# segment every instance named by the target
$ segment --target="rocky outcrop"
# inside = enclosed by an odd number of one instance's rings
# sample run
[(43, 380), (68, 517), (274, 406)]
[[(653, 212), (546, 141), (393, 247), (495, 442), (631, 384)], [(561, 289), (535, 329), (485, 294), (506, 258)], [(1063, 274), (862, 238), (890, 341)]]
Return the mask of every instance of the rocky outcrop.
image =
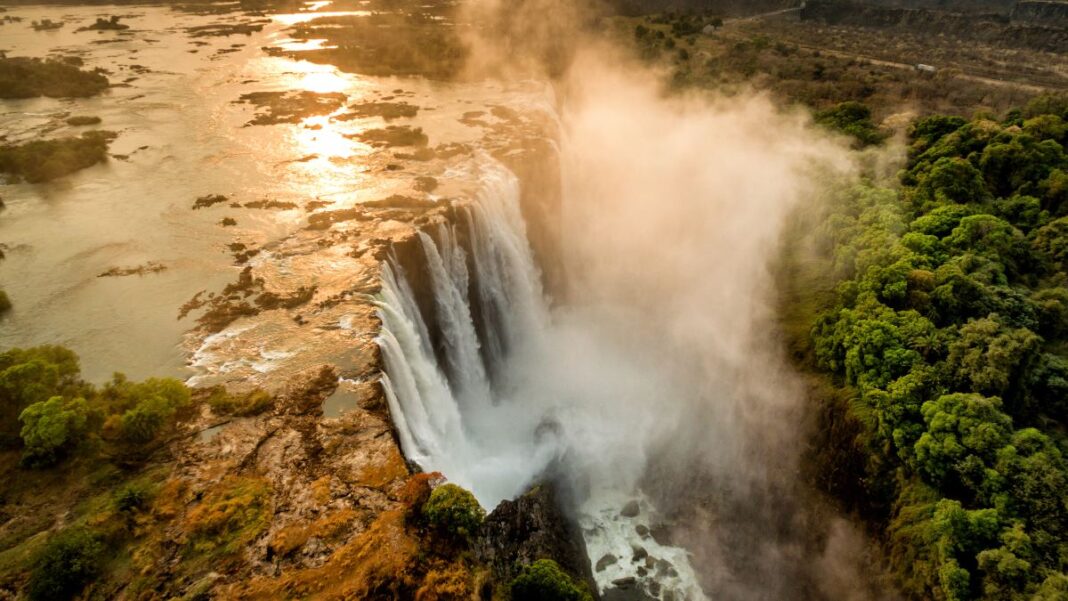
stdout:
[(573, 577), (586, 583), (590, 591), (596, 591), (585, 543), (577, 527), (562, 510), (553, 486), (549, 484), (540, 484), (513, 501), (504, 501), (485, 519), (476, 546), (476, 555), (480, 561), (488, 566), (497, 582), (505, 584), (511, 582), (523, 567), (540, 559), (552, 559)]

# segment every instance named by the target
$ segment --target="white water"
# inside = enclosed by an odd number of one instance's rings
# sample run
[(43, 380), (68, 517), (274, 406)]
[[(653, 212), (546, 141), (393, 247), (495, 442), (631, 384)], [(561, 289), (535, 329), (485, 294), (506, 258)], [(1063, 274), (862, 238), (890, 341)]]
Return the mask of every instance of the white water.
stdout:
[[(656, 409), (651, 400), (672, 390), (672, 383), (650, 375), (636, 349), (621, 348), (613, 339), (612, 327), (600, 327), (597, 318), (570, 308), (550, 313), (519, 208), (519, 185), (515, 176), (497, 161), (482, 156), (476, 167), (482, 186), (477, 202), (466, 210), (471, 257), (457, 242), (456, 232), (444, 225), (431, 234), (419, 234), (434, 295), (435, 331), (440, 332), (445, 365), (437, 363), (428, 326), (421, 315), (405, 275), (394, 265), (383, 266), (383, 289), (377, 303), (384, 328), (378, 340), (385, 362), (384, 388), (404, 454), (426, 471), (440, 471), (449, 479), (471, 490), (488, 509), (525, 491), (552, 464), (562, 467), (563, 475), (580, 495), (579, 520), (592, 562), (611, 554), (617, 561), (594, 575), (603, 592), (614, 580), (633, 577), (638, 586), (656, 597), (669, 591), (677, 599), (705, 599), (685, 550), (658, 544), (647, 532), (656, 519), (655, 509), (638, 488), (636, 478), (645, 462), (642, 433), (623, 427), (612, 411), (641, 405), (620, 400), (645, 399), (645, 414), (629, 415), (626, 423), (652, 423)], [(638, 501), (641, 512), (626, 518), (619, 512), (630, 501)], [(480, 339), (475, 324), (476, 309), (488, 335)], [(478, 303), (467, 295), (473, 280)]]

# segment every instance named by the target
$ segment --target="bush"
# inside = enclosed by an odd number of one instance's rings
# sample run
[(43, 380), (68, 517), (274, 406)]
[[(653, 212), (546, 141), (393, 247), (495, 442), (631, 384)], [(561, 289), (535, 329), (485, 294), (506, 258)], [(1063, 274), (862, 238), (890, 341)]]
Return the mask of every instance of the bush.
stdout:
[(129, 383), (122, 374), (117, 374), (101, 394), (113, 412), (121, 413), (120, 437), (126, 442), (137, 445), (148, 443), (155, 439), (171, 421), (178, 410), (188, 405), (190, 401), (190, 390), (180, 381), (168, 378), (151, 378), (139, 383)]
[(85, 400), (80, 398), (67, 402), (62, 397), (56, 396), (46, 401), (36, 403), (27, 408), (18, 417), (23, 424), (21, 431), (24, 447), (22, 460), (23, 464), (32, 467), (45, 467), (53, 465), (61, 460), (82, 441), (87, 430), (89, 410)]
[(124, 513), (131, 513), (144, 507), (148, 502), (150, 495), (148, 487), (141, 483), (137, 482), (127, 484), (115, 491), (113, 499), (114, 506), (117, 511)]
[(0, 290), (0, 315), (6, 313), (12, 309), (12, 304), (9, 298), (6, 293), (2, 290)]
[(247, 416), (257, 415), (271, 407), (275, 398), (265, 391), (258, 388), (248, 392), (239, 394), (231, 394), (222, 386), (213, 388), (207, 402), (215, 413), (220, 415)]
[(28, 598), (34, 601), (54, 601), (74, 598), (88, 582), (96, 577), (101, 568), (104, 551), (104, 546), (93, 533), (84, 529), (74, 529), (64, 531), (53, 537), (35, 558), (34, 565), (27, 587)]
[(189, 543), (186, 554), (232, 554), (261, 533), (267, 525), (270, 508), (270, 489), (265, 481), (258, 478), (232, 477), (206, 492), (201, 502), (189, 512), (186, 522)]
[(449, 483), (435, 488), (423, 508), (423, 513), (433, 527), (458, 537), (467, 538), (476, 532), (484, 519), (486, 514), (472, 493), (457, 485)]
[(524, 567), (522, 571), (511, 584), (511, 597), (513, 601), (592, 601), (592, 597), (584, 586), (577, 585), (569, 575), (563, 571), (557, 563), (550, 559), (541, 559)]

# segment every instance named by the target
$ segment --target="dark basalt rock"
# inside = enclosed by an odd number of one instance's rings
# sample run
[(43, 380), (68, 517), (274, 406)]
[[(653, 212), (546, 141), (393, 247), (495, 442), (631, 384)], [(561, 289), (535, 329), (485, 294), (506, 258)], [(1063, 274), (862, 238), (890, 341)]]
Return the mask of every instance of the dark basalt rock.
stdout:
[(571, 576), (586, 583), (591, 591), (597, 591), (583, 538), (578, 529), (559, 507), (553, 487), (545, 484), (536, 486), (514, 501), (504, 501), (485, 519), (476, 544), (476, 553), (479, 560), (490, 567), (497, 583), (510, 583), (522, 567), (540, 559), (553, 559)]

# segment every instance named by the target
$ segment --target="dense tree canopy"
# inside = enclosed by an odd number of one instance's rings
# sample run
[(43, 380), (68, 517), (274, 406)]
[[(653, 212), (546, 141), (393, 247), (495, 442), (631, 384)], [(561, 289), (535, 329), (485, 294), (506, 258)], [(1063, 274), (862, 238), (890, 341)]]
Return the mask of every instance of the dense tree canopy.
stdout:
[(891, 558), (910, 596), (943, 600), (1064, 598), (1068, 588), (1068, 437), (1068, 217), (1068, 160), (1066, 156), (1068, 100), (1044, 96), (1002, 121), (935, 116), (918, 120), (911, 126), (909, 156), (898, 191), (865, 184), (837, 198), (821, 232), (837, 282), (836, 300), (817, 317), (811, 331), (815, 359), (859, 397), (854, 409), (867, 429), (862, 442), (868, 453), (871, 481), (896, 482), (888, 488), (870, 487), (873, 503), (889, 508), (887, 531)]

